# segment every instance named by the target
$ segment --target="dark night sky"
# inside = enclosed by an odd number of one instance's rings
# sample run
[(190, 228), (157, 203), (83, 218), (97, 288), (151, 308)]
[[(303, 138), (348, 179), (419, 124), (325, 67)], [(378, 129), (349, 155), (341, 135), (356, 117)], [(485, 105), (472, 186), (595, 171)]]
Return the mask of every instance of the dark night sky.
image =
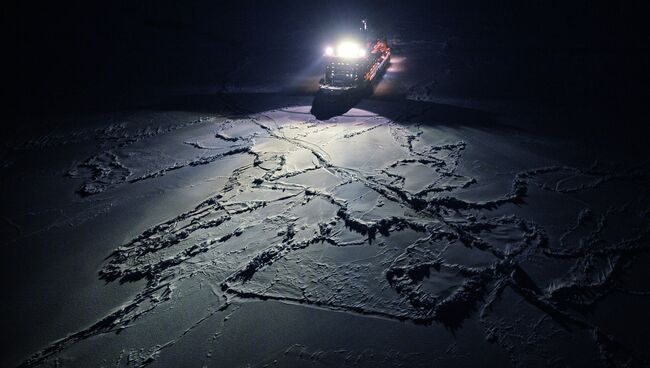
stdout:
[[(11, 106), (22, 112), (53, 108), (74, 111), (80, 103), (90, 104), (129, 100), (136, 90), (142, 91), (163, 86), (216, 83), (246, 55), (263, 64), (265, 49), (285, 48), (287, 53), (299, 53), (337, 24), (355, 21), (365, 16), (386, 29), (389, 34), (406, 21), (424, 35), (434, 33), (439, 25), (447, 26), (455, 35), (469, 39), (465, 47), (503, 49), (529, 57), (526, 62), (546, 85), (534, 86), (542, 96), (550, 90), (588, 83), (606, 87), (593, 94), (595, 99), (612, 98), (634, 99), (647, 86), (648, 36), (641, 7), (630, 3), (578, 1), (572, 3), (539, 1), (527, 2), (412, 2), (394, 1), (336, 2), (287, 1), (271, 2), (239, 1), (200, 1), (194, 2), (154, 1), (118, 2), (100, 4), (75, 3), (23, 4), (8, 11), (10, 20), (5, 24), (11, 71), (9, 85), (16, 100)], [(534, 55), (548, 53), (585, 55), (581, 69), (563, 69), (561, 63), (551, 65)], [(521, 87), (513, 86), (511, 94), (516, 95)]]

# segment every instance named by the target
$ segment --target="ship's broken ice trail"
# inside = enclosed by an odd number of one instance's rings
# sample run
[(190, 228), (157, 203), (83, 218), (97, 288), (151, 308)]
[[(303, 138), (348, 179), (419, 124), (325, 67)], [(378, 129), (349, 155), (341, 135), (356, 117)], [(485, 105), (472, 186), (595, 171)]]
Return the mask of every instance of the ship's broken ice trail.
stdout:
[[(641, 365), (646, 358), (605, 330), (598, 321), (583, 312), (614, 293), (644, 294), (625, 282), (625, 275), (639, 257), (647, 256), (650, 215), (648, 184), (648, 167), (599, 164), (580, 166), (546, 160), (493, 132), (406, 122), (361, 110), (323, 122), (312, 119), (299, 108), (291, 107), (233, 118), (201, 117), (158, 129), (128, 130), (128, 123), (93, 133), (100, 142), (99, 149), (70, 167), (66, 174), (82, 184), (76, 189), (83, 198), (102, 200), (150, 186), (167, 186), (194, 175), (214, 184), (192, 208), (177, 212), (115, 247), (100, 268), (98, 277), (108, 283), (138, 283), (141, 287), (134, 297), (89, 326), (50, 344), (24, 362), (24, 366), (85, 364), (67, 358), (94, 350), (106, 363), (140, 366), (166, 361), (165, 353), (195, 342), (205, 365), (219, 365), (216, 355), (230, 322), (256, 303), (283, 303), (332, 312), (373, 317), (427, 326), (442, 326), (453, 335), (474, 324), (480, 338), (501, 347), (515, 366), (562, 353), (562, 343), (575, 339), (596, 353), (595, 365)], [(332, 352), (323, 354), (323, 359), (340, 359)], [(515, 305), (520, 314), (515, 317), (508, 305)], [(260, 363), (276, 356), (270, 353), (260, 358)], [(296, 352), (295, 344), (286, 345), (287, 352)], [(561, 202), (572, 202), (570, 214)], [(567, 352), (562, 359), (571, 362)]]

